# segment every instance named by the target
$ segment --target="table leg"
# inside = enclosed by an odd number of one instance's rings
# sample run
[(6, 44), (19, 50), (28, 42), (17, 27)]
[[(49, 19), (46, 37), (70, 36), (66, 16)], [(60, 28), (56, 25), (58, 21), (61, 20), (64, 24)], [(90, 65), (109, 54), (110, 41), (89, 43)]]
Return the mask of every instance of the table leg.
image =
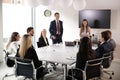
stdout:
[(46, 71), (48, 69), (47, 64), (48, 66), (48, 62), (46, 60), (45, 67)]
[(67, 72), (67, 65), (64, 64), (64, 80), (66, 80)]

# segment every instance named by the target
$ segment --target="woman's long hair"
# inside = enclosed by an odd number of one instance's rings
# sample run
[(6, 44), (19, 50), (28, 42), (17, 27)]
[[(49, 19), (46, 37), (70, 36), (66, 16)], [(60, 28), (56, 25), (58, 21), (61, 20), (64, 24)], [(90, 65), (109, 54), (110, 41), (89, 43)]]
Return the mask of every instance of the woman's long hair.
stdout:
[(7, 45), (6, 44), (6, 49), (8, 49), (8, 47), (9, 47), (11, 42), (16, 41), (16, 38), (19, 33), (17, 32), (13, 32), (11, 35), (10, 39)]
[(25, 58), (24, 57), (27, 51), (32, 45), (32, 41), (31, 36), (27, 35), (29, 34), (24, 34), (26, 35), (22, 35), (24, 36), (22, 37), (19, 51), (19, 54), (21, 58)]
[(87, 19), (83, 19), (83, 21), (81, 27), (81, 32), (85, 31), (84, 30), (84, 26), (83, 22), (86, 21), (87, 23), (86, 27), (85, 25), (86, 29), (86, 32), (90, 31), (89, 30), (88, 23)]
[(92, 47), (90, 39), (88, 37), (84, 37), (81, 39), (79, 51), (78, 54), (79, 52), (80, 56), (84, 56), (83, 57), (88, 59), (89, 60), (95, 58), (94, 51), (93, 52)]

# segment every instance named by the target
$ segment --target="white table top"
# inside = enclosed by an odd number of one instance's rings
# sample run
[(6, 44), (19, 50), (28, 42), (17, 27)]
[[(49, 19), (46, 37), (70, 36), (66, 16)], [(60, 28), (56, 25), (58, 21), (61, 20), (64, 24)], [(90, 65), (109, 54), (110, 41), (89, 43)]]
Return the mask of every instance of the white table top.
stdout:
[(45, 61), (58, 63), (63, 64), (71, 65), (71, 64), (75, 63), (76, 59), (76, 55), (78, 51), (78, 48), (76, 47), (70, 47), (62, 45), (52, 45), (50, 46), (39, 48), (36, 49), (37, 54), (39, 58), (39, 60)]

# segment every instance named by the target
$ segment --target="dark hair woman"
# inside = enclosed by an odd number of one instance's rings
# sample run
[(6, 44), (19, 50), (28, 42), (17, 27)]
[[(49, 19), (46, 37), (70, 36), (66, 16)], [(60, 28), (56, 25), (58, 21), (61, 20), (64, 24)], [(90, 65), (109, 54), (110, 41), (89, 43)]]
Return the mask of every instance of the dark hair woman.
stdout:
[[(83, 37), (80, 42), (80, 43), (79, 47), (80, 45), (79, 50), (77, 54), (76, 63), (76, 68), (83, 69), (84, 69), (85, 65), (87, 60), (95, 59), (96, 58), (94, 50), (92, 48), (91, 42), (89, 38), (87, 37)], [(70, 75), (72, 75), (71, 70), (73, 70), (73, 73), (75, 73), (78, 80), (83, 80), (82, 75), (82, 73), (77, 73), (75, 69), (71, 69), (68, 71), (69, 76)], [(69, 77), (66, 78), (69, 80), (71, 80), (71, 78)], [(81, 75), (81, 76), (80, 77), (80, 75)]]

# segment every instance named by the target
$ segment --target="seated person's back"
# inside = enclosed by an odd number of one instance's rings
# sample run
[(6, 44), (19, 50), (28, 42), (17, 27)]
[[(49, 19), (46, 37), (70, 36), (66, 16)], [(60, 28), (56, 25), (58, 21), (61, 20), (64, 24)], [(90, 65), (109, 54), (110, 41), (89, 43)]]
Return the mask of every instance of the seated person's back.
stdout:
[[(43, 73), (42, 75), (43, 71), (43, 67), (39, 68), (42, 64), (42, 62), (38, 60), (38, 57), (36, 52), (32, 45), (32, 40), (30, 35), (26, 34), (24, 35), (23, 36), (21, 42), (20, 47), (17, 52), (16, 57), (20, 57), (22, 59), (29, 59), (33, 60), (34, 65), (37, 70), (37, 74), (36, 72), (37, 75), (36, 76), (38, 80), (40, 78), (43, 77)], [(40, 69), (37, 69), (38, 68)]]
[(80, 46), (79, 50), (77, 54), (76, 64), (76, 68), (84, 69), (85, 65), (87, 60), (95, 59), (96, 55), (95, 57), (95, 52), (92, 48), (91, 42), (89, 38), (87, 37), (83, 37), (85, 38), (81, 39), (81, 42), (79, 46)]
[[(75, 67), (83, 70), (85, 67), (86, 61), (88, 60), (95, 59), (96, 58), (95, 53), (94, 49), (93, 51), (92, 48), (92, 47), (90, 39), (87, 37), (83, 37), (81, 40), (80, 44), (78, 45), (80, 46), (79, 49), (78, 54), (77, 52), (76, 66)], [(76, 70), (73, 69), (73, 75), (74, 73), (77, 75), (75, 75), (78, 79), (79, 80), (83, 80), (82, 73), (80, 76), (80, 73), (76, 73)], [(71, 70), (71, 68), (68, 72), (69, 75), (72, 75)], [(71, 77), (70, 78), (68, 75), (67, 80), (72, 80)]]

